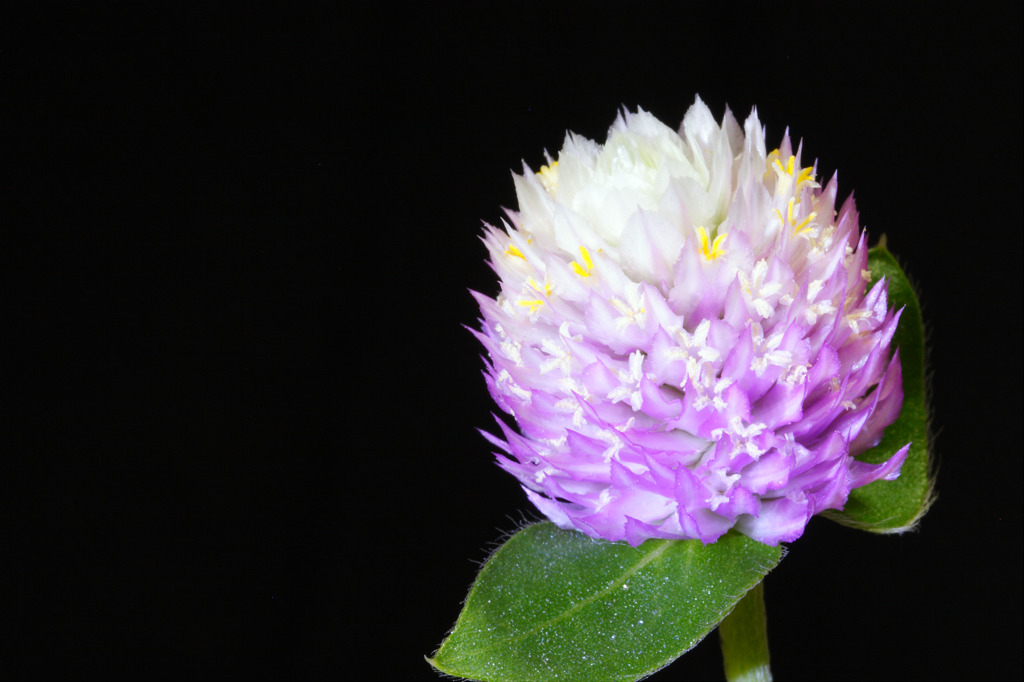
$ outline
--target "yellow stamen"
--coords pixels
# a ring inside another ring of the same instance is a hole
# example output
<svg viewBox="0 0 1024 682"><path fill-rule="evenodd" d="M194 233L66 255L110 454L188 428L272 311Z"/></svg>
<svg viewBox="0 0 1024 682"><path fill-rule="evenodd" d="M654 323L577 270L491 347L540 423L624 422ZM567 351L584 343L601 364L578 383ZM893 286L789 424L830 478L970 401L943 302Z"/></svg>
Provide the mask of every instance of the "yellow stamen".
<svg viewBox="0 0 1024 682"><path fill-rule="evenodd" d="M781 156L777 148L769 154L766 160L768 164L769 168L774 168L780 176L786 175L794 178L796 157L792 155L787 158L785 165L781 162ZM798 189L801 184L807 183L816 187L820 185L814 180L813 166L800 169L799 173L795 177L795 185Z"/></svg>
<svg viewBox="0 0 1024 682"><path fill-rule="evenodd" d="M767 181L773 168L778 165L781 170L781 165L778 160L780 156L778 148L772 151L771 151L766 158L766 170L764 176Z"/></svg>
<svg viewBox="0 0 1024 682"><path fill-rule="evenodd" d="M583 263L582 267L578 262L574 261L570 264L575 273L582 277L590 277L593 266L593 262L587 249L582 244L579 248L582 256Z"/></svg>
<svg viewBox="0 0 1024 682"><path fill-rule="evenodd" d="M784 225L787 223L793 224L793 216L795 204L797 203L794 198L790 198L787 205L787 214L785 219L779 209L775 209L776 214L779 219L781 224Z"/></svg>
<svg viewBox="0 0 1024 682"><path fill-rule="evenodd" d="M517 301L517 305L530 308L530 313L532 314L536 312L538 308L544 304L544 301L539 299L534 299L530 300L521 300Z"/></svg>
<svg viewBox="0 0 1024 682"><path fill-rule="evenodd" d="M542 290L540 285L531 277L527 281L530 287L539 293L542 293L546 296L550 296L552 290L550 284L546 280Z"/></svg>
<svg viewBox="0 0 1024 682"><path fill-rule="evenodd" d="M792 176L794 172L795 162L795 156L790 156L784 168L779 157L775 157L773 164L778 170L780 172Z"/></svg>
<svg viewBox="0 0 1024 682"><path fill-rule="evenodd" d="M725 250L721 247L729 233L721 233L723 234L717 235L712 245L711 254L711 260L714 260L723 255Z"/></svg>
<svg viewBox="0 0 1024 682"><path fill-rule="evenodd" d="M522 299L517 301L517 305L523 307L529 307L531 314L535 313L539 307L543 306L546 301L539 299ZM527 284L536 292L545 296L550 296L552 291L550 284L546 282L542 287L531 277L527 279Z"/></svg>
<svg viewBox="0 0 1024 682"><path fill-rule="evenodd" d="M505 251L505 253L511 256L522 258L523 260L527 260L521 251L514 244L510 243L508 247Z"/></svg>
<svg viewBox="0 0 1024 682"><path fill-rule="evenodd" d="M594 265L588 250L584 246L580 245L580 251L583 258L586 266L588 270L592 269Z"/></svg>
<svg viewBox="0 0 1024 682"><path fill-rule="evenodd" d="M813 210L808 216L804 218L801 222L794 227L794 235L798 235L804 232L809 232L811 228L808 225L813 219L817 217L817 213Z"/></svg>
<svg viewBox="0 0 1024 682"><path fill-rule="evenodd" d="M722 249L722 245L729 233L724 233L716 236L712 242L705 228L701 226L696 228L699 241L700 241L700 250L705 259L709 261L713 261L724 254L724 249Z"/></svg>
<svg viewBox="0 0 1024 682"><path fill-rule="evenodd" d="M557 189L558 177L558 162L554 161L549 165L542 166L537 174L541 183L550 195L554 196Z"/></svg>
<svg viewBox="0 0 1024 682"><path fill-rule="evenodd" d="M803 183L809 183L818 187L818 183L814 180L813 167L806 167L801 170L800 173L796 179L796 184L798 188Z"/></svg>

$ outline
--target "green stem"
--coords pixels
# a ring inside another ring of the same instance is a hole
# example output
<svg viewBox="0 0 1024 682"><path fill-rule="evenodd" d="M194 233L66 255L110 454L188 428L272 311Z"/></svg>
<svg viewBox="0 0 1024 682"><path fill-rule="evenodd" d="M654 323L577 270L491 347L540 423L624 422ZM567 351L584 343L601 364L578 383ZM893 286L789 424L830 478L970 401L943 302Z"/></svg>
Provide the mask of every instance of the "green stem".
<svg viewBox="0 0 1024 682"><path fill-rule="evenodd" d="M762 582L750 590L741 600L734 609L720 624L718 628L723 655L726 678L730 682L771 682L772 678L769 663L769 652Z"/></svg>

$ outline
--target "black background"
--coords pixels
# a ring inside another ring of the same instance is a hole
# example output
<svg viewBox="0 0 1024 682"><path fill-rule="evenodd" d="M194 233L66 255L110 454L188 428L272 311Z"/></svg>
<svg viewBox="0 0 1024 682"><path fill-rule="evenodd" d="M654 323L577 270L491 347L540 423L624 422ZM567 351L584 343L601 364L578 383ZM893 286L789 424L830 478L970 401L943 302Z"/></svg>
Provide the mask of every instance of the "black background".
<svg viewBox="0 0 1024 682"><path fill-rule="evenodd" d="M841 196L856 188L862 224L875 236L884 233L920 290L929 335L939 499L917 532L900 537L866 535L815 518L765 584L775 673L778 679L984 679L1021 677L1021 14L1019 4L858 8L795 4L706 6L687 3L507 3L498 8L430 4L342 10L330 5L44 5L4 20L3 265L7 393L4 593L3 676L28 679L438 679L425 662L454 621L478 563L503 533L537 517L512 478L499 470L477 428L490 428L492 407L483 383L470 290L497 291L478 235L515 203L510 171L559 150L566 128L601 141L620 106L642 106L675 128L698 93L719 118L728 103L741 122L756 104L770 144L788 127L826 176L838 167ZM656 679L713 679L722 675L715 635Z"/></svg>

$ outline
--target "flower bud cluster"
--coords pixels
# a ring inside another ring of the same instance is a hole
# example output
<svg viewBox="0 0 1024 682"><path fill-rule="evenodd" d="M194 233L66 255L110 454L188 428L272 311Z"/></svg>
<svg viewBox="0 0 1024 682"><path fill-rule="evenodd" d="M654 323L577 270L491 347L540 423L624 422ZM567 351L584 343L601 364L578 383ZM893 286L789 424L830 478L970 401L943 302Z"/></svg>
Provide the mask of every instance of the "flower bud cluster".
<svg viewBox="0 0 1024 682"><path fill-rule="evenodd" d="M793 151L787 132L778 149L769 152L755 110L741 127L728 110L719 125L699 97L675 132L645 111L620 114L603 145L569 133L555 161L515 178L519 207L500 228L488 226L484 239L501 288L495 300L477 293L482 315L479 337L488 352L485 375L494 400L518 425L518 431L500 421L501 437L491 436L500 465L519 479L531 501L554 523L600 538L637 545L650 538L715 540L732 528L769 545L798 538L812 515L843 507L852 488L898 475L907 447L882 464L861 463L854 458L880 441L884 429L898 417L902 401L901 363L889 347L900 313L888 309L886 281L869 286L866 243L852 196L836 211L837 178L820 185L814 167L802 167L800 150Z"/></svg>

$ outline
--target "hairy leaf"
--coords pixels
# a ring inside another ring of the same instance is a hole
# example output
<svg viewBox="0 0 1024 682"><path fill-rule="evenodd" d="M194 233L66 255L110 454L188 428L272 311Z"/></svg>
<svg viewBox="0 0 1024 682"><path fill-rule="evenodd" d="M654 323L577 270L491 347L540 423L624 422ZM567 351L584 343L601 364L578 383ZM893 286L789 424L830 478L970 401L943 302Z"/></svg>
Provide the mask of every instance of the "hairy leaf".
<svg viewBox="0 0 1024 682"><path fill-rule="evenodd" d="M455 626L430 663L440 671L456 676L482 680L634 680L655 672L700 642L781 559L782 547L770 547L732 531L709 546L697 541L650 540L638 547L592 539L576 531L563 530L548 522L531 525L517 533L493 554L478 575Z"/></svg>

